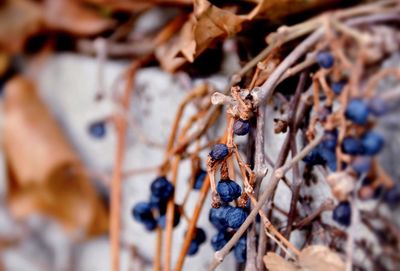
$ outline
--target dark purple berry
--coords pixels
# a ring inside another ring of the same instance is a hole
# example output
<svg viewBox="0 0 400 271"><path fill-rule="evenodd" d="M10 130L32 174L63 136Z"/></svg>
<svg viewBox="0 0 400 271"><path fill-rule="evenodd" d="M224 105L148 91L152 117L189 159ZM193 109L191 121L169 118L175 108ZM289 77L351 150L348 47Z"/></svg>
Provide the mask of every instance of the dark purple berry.
<svg viewBox="0 0 400 271"><path fill-rule="evenodd" d="M352 121L357 124L361 125L365 125L367 123L369 112L368 106L363 100L359 99L352 99L348 104L345 113L346 118Z"/></svg>
<svg viewBox="0 0 400 271"><path fill-rule="evenodd" d="M337 95L340 95L344 87L347 82L344 80L343 80L336 82L332 82L331 87L332 91Z"/></svg>
<svg viewBox="0 0 400 271"><path fill-rule="evenodd" d="M228 205L226 206L222 206L219 208L211 208L209 214L209 220L212 224L213 226L219 230L224 230L228 227L227 216L228 211L234 207L232 207Z"/></svg>
<svg viewBox="0 0 400 271"><path fill-rule="evenodd" d="M198 252L199 248L199 244L194 240L192 240L190 244L189 249L187 253L187 255L192 256L196 254Z"/></svg>
<svg viewBox="0 0 400 271"><path fill-rule="evenodd" d="M93 137L99 139L104 137L106 133L106 125L104 121L96 121L98 122L91 123L88 128L89 134Z"/></svg>
<svg viewBox="0 0 400 271"><path fill-rule="evenodd" d="M336 152L333 150L332 150L325 148L320 148L320 155L324 161L331 171L336 171L337 165Z"/></svg>
<svg viewBox="0 0 400 271"><path fill-rule="evenodd" d="M362 152L362 142L358 139L354 137L350 136L344 138L342 144L342 148L343 152L347 154L354 155L361 154Z"/></svg>
<svg viewBox="0 0 400 271"><path fill-rule="evenodd" d="M235 181L229 180L220 180L217 186L217 191L222 201L226 202L230 202L238 198L241 194L241 188Z"/></svg>
<svg viewBox="0 0 400 271"><path fill-rule="evenodd" d="M159 210L158 211L159 215L163 215L166 213L167 199L161 199L151 194L149 202L151 206L151 208Z"/></svg>
<svg viewBox="0 0 400 271"><path fill-rule="evenodd" d="M335 130L333 131L331 131L325 132L324 136L322 140L321 145L322 147L329 150L334 151L336 150L337 140L337 131Z"/></svg>
<svg viewBox="0 0 400 271"><path fill-rule="evenodd" d="M200 190L202 186L207 175L207 172L205 170L201 169L200 169L198 173L196 174L195 181L193 185L193 189L196 190Z"/></svg>
<svg viewBox="0 0 400 271"><path fill-rule="evenodd" d="M205 231L201 228L196 228L195 236L194 240L199 244L201 244L205 242L206 240L206 235Z"/></svg>
<svg viewBox="0 0 400 271"><path fill-rule="evenodd" d="M386 101L378 96L374 96L376 97L371 98L368 103L368 107L370 111L373 115L378 117L383 115L387 113L388 111L388 105Z"/></svg>
<svg viewBox="0 0 400 271"><path fill-rule="evenodd" d="M333 211L332 216L333 220L340 224L344 226L349 226L351 223L351 207L348 201L343 201L338 204Z"/></svg>
<svg viewBox="0 0 400 271"><path fill-rule="evenodd" d="M234 250L234 254L235 258L238 263L244 263L246 260L246 251L247 243L246 245L247 240L245 236L242 236L239 240L235 246Z"/></svg>
<svg viewBox="0 0 400 271"><path fill-rule="evenodd" d="M363 151L364 154L369 155L375 155L379 153L383 147L384 145L384 140L382 136L378 133L371 131L364 134L361 139L362 143Z"/></svg>
<svg viewBox="0 0 400 271"><path fill-rule="evenodd" d="M227 232L223 231L219 231L218 233L211 238L211 244L215 252L223 248L229 240L230 239L230 235Z"/></svg>
<svg viewBox="0 0 400 271"><path fill-rule="evenodd" d="M247 216L247 212L242 208L236 207L232 207L227 213L226 218L229 227L233 229L238 229L243 223L246 220Z"/></svg>
<svg viewBox="0 0 400 271"><path fill-rule="evenodd" d="M166 200L170 198L173 195L174 189L173 185L163 176L157 178L152 182L151 186L151 190L152 196L153 196L162 200Z"/></svg>
<svg viewBox="0 0 400 271"><path fill-rule="evenodd" d="M396 207L400 201L400 186L398 185L395 186L386 191L385 192L383 198L386 203L391 207Z"/></svg>
<svg viewBox="0 0 400 271"><path fill-rule="evenodd" d="M224 144L216 144L214 146L209 154L210 155L212 159L217 160L221 160L225 158L229 153L228 147Z"/></svg>
<svg viewBox="0 0 400 271"><path fill-rule="evenodd" d="M317 63L323 68L328 69L332 67L334 63L334 58L332 54L328 51L322 51L317 54L316 59Z"/></svg>
<svg viewBox="0 0 400 271"><path fill-rule="evenodd" d="M324 165L325 163L325 161L321 155L320 150L321 152L321 145L318 145L307 154L303 159L303 160L306 164L310 166L319 165Z"/></svg>
<svg viewBox="0 0 400 271"><path fill-rule="evenodd" d="M146 230L151 231L155 230L157 226L157 221L153 219L154 220L147 220L143 222L144 226L145 226Z"/></svg>
<svg viewBox="0 0 400 271"><path fill-rule="evenodd" d="M248 133L250 129L250 123L248 121L240 119L236 119L233 126L233 130L236 135L242 136L248 134Z"/></svg>
<svg viewBox="0 0 400 271"><path fill-rule="evenodd" d="M371 167L372 161L371 157L367 156L356 156L351 163L351 166L355 172L359 175L361 175L369 172L369 171Z"/></svg>

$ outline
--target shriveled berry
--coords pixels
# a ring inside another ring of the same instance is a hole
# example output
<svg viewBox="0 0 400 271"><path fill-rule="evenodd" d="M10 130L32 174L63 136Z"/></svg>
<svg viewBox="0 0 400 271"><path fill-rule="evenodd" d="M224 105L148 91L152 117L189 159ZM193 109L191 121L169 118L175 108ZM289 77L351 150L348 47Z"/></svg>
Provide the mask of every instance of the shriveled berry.
<svg viewBox="0 0 400 271"><path fill-rule="evenodd" d="M217 160L221 160L225 158L229 153L229 151L228 147L224 144L217 144L216 143L209 154L210 155L212 159Z"/></svg>
<svg viewBox="0 0 400 271"><path fill-rule="evenodd" d="M344 80L343 80L336 82L332 82L331 87L332 91L337 95L340 95L344 87L347 82Z"/></svg>
<svg viewBox="0 0 400 271"><path fill-rule="evenodd" d="M151 207L149 203L145 202L140 202L135 205L134 206L132 210L132 214L135 220L136 220L143 223L144 221L154 219L151 209Z"/></svg>
<svg viewBox="0 0 400 271"><path fill-rule="evenodd" d="M237 229L241 226L246 219L247 217L247 212L242 208L236 207L234 207L227 211L226 219L230 228Z"/></svg>
<svg viewBox="0 0 400 271"><path fill-rule="evenodd" d="M349 226L351 223L351 207L348 201L343 201L338 204L333 211L332 217L334 221L338 222L340 224L345 226Z"/></svg>
<svg viewBox="0 0 400 271"><path fill-rule="evenodd" d="M91 123L88 128L88 131L91 136L98 139L103 138L106 134L106 125L104 121L96 121L98 122Z"/></svg>
<svg viewBox="0 0 400 271"><path fill-rule="evenodd" d="M151 231L155 230L157 226L157 221L154 219L150 220L143 221L145 222L143 223L146 229L146 230Z"/></svg>
<svg viewBox="0 0 400 271"><path fill-rule="evenodd" d="M369 112L368 106L366 102L360 99L352 99L348 104L345 113L346 118L352 121L357 124L361 125L365 125L367 123Z"/></svg>
<svg viewBox="0 0 400 271"><path fill-rule="evenodd" d="M234 250L234 254L235 258L238 263L244 263L246 260L246 251L247 243L246 245L247 240L245 236L242 236L239 240L235 246Z"/></svg>
<svg viewBox="0 0 400 271"><path fill-rule="evenodd" d="M174 208L175 208L174 212L173 227L175 227L179 224L181 215L180 214L179 206L177 205L175 205ZM166 214L161 216L158 219L158 224L160 228L165 229L166 223Z"/></svg>
<svg viewBox="0 0 400 271"><path fill-rule="evenodd" d="M354 137L350 136L348 136L344 138L342 144L342 148L343 152L348 154L353 155L361 154L362 152L362 142L358 139Z"/></svg>
<svg viewBox="0 0 400 271"><path fill-rule="evenodd" d="M229 180L220 180L217 186L217 191L222 201L226 202L230 202L238 198L241 194L241 188L235 181Z"/></svg>
<svg viewBox="0 0 400 271"><path fill-rule="evenodd" d="M384 140L382 136L378 133L371 131L364 134L361 139L362 143L363 151L364 154L369 155L375 155L379 153L383 147L384 145Z"/></svg>
<svg viewBox="0 0 400 271"><path fill-rule="evenodd" d="M196 254L198 252L199 248L199 244L194 240L192 240L190 244L189 249L187 253L187 255L192 256Z"/></svg>
<svg viewBox="0 0 400 271"><path fill-rule="evenodd" d="M161 177L158 177L152 182L151 187L151 192L153 196L163 200L169 199L172 196L174 189L173 185L163 176L159 176Z"/></svg>
<svg viewBox="0 0 400 271"><path fill-rule="evenodd" d="M233 130L236 135L242 136L248 134L248 133L250 129L250 125L249 121L244 120L240 119L236 119L233 126Z"/></svg>
<svg viewBox="0 0 400 271"><path fill-rule="evenodd" d="M195 181L193 185L193 189L196 190L200 190L207 175L207 172L205 170L201 169L200 169L198 173L196 174Z"/></svg>
<svg viewBox="0 0 400 271"><path fill-rule="evenodd" d="M332 67L334 63L334 58L332 54L328 51L322 51L317 54L316 59L317 63L323 68L328 69Z"/></svg>
<svg viewBox="0 0 400 271"><path fill-rule="evenodd" d="M379 117L387 113L388 111L388 105L386 101L378 96L375 96L368 101L368 107L372 115Z"/></svg>
<svg viewBox="0 0 400 271"><path fill-rule="evenodd" d="M372 162L371 157L367 156L358 156L354 158L351 163L351 166L355 172L359 175L361 175L368 172L370 170Z"/></svg>
<svg viewBox="0 0 400 271"><path fill-rule="evenodd" d="M223 248L229 240L230 239L230 235L225 231L219 231L218 233L211 238L211 246L213 247L214 251L217 251Z"/></svg>
<svg viewBox="0 0 400 271"><path fill-rule="evenodd" d="M325 163L329 168L332 171L336 171L337 165L336 152L333 150L332 150L325 148L320 148L320 155L323 159Z"/></svg>
<svg viewBox="0 0 400 271"><path fill-rule="evenodd" d="M229 206L222 206L219 208L211 208L209 214L209 220L213 225L216 228L220 230L223 230L227 228L228 227L227 216L228 211L233 207Z"/></svg>

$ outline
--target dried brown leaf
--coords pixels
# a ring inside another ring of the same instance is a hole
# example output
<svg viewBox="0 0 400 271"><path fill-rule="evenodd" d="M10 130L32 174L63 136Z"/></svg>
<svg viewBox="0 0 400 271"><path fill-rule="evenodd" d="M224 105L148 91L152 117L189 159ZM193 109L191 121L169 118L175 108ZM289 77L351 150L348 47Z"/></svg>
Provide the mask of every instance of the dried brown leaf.
<svg viewBox="0 0 400 271"><path fill-rule="evenodd" d="M21 77L17 77L10 80L5 86L4 147L9 169L9 186L7 198L11 213L17 218L24 218L33 213L41 213L55 218L63 224L68 231L83 231L90 235L104 232L107 228L108 220L105 208L102 205L96 192L85 173L79 157L68 142L55 120L38 96L35 86L28 79Z"/></svg>
<svg viewBox="0 0 400 271"><path fill-rule="evenodd" d="M272 252L268 252L264 257L263 259L266 267L269 271L299 271L299 269L292 263L286 260L277 254Z"/></svg>
<svg viewBox="0 0 400 271"><path fill-rule="evenodd" d="M194 10L189 19L182 28L177 38L172 39L167 43L157 49L156 55L163 68L169 71L173 71L186 62L186 61L193 62L195 58L205 50L214 44L218 40L223 39L240 31L242 23L246 20L243 16L237 15L230 11L219 8L204 0L194 0Z"/></svg>
<svg viewBox="0 0 400 271"><path fill-rule="evenodd" d="M338 254L330 250L328 247L320 245L315 245L313 246L309 246L302 250L298 260L299 265L301 266L301 270L308 271L322 271L320 270L329 271L341 271L345 270L345 264L339 256Z"/></svg>
<svg viewBox="0 0 400 271"><path fill-rule="evenodd" d="M48 26L52 28L72 33L78 35L93 35L108 29L114 25L114 21L101 16L95 11L87 7L77 0L46 0L44 5L45 9L45 20Z"/></svg>
<svg viewBox="0 0 400 271"><path fill-rule="evenodd" d="M14 53L21 50L27 38L34 33L39 30L43 22L42 10L38 4L34 2L26 0L10 0L0 5L0 47L7 51Z"/></svg>

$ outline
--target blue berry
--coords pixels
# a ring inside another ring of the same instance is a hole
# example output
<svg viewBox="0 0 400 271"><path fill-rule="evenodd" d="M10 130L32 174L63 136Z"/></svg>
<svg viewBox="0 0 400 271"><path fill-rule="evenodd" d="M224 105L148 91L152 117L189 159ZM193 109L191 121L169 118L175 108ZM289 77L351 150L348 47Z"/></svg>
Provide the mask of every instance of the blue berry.
<svg viewBox="0 0 400 271"><path fill-rule="evenodd" d="M151 192L153 196L162 200L164 200L168 199L173 195L174 189L173 185L164 177L162 176L160 177L158 177L152 182L151 187Z"/></svg>
<svg viewBox="0 0 400 271"><path fill-rule="evenodd" d="M229 209L226 215L226 219L228 223L228 226L233 229L238 229L243 223L246 219L247 217L247 213L243 208L235 207L231 207L233 208Z"/></svg>
<svg viewBox="0 0 400 271"><path fill-rule="evenodd" d="M236 135L242 136L248 134L250 129L250 125L249 121L244 120L240 119L236 119L233 126L233 130Z"/></svg>
<svg viewBox="0 0 400 271"><path fill-rule="evenodd" d="M383 147L384 145L384 140L382 136L378 133L371 131L366 133L362 136L361 142L362 140L363 153L367 155L375 155L379 153Z"/></svg>
<svg viewBox="0 0 400 271"><path fill-rule="evenodd" d="M96 121L98 122L91 123L88 128L89 134L93 137L99 139L104 137L106 133L106 126L104 121Z"/></svg>
<svg viewBox="0 0 400 271"><path fill-rule="evenodd" d="M229 180L220 180L217 186L217 191L222 201L226 202L230 202L238 198L241 194L241 188L235 181Z"/></svg>
<svg viewBox="0 0 400 271"><path fill-rule="evenodd" d="M337 167L336 151L325 148L320 148L320 155L323 159L325 163L329 168L332 171L336 171Z"/></svg>
<svg viewBox="0 0 400 271"><path fill-rule="evenodd" d="M223 160L229 153L228 147L224 144L217 144L216 143L209 154L213 160Z"/></svg>
<svg viewBox="0 0 400 271"><path fill-rule="evenodd" d="M201 244L205 242L206 240L206 235L205 231L201 228L196 228L195 237L194 241L195 240L198 244Z"/></svg>
<svg viewBox="0 0 400 271"><path fill-rule="evenodd" d="M340 95L346 83L346 81L344 80L343 80L336 82L332 82L331 87L332 91L337 95Z"/></svg>
<svg viewBox="0 0 400 271"><path fill-rule="evenodd" d="M151 206L151 208L157 209L160 215L162 215L166 213L167 199L161 199L151 194L149 202Z"/></svg>
<svg viewBox="0 0 400 271"><path fill-rule="evenodd" d="M213 247L214 251L217 251L223 248L229 240L230 239L230 235L227 232L223 231L219 231L218 233L211 238L211 246Z"/></svg>
<svg viewBox="0 0 400 271"><path fill-rule="evenodd" d="M173 227L175 227L179 224L180 220L180 213L179 206L175 204L174 209L175 207L174 214ZM162 215L158 218L158 224L160 228L165 229L166 225L166 214Z"/></svg>
<svg viewBox="0 0 400 271"><path fill-rule="evenodd" d="M325 163L325 161L321 155L320 150L321 152L321 145L318 145L307 154L303 159L303 160L306 164L310 166L319 165L324 165Z"/></svg>
<svg viewBox="0 0 400 271"><path fill-rule="evenodd" d="M357 124L361 125L365 125L367 123L369 112L368 106L363 100L359 99L352 99L348 104L345 113L346 118L352 121Z"/></svg>
<svg viewBox="0 0 400 271"><path fill-rule="evenodd" d="M213 226L219 230L223 230L227 228L228 227L227 216L228 211L234 207L229 206L222 206L219 208L211 208L209 214L209 220L212 224Z"/></svg>
<svg viewBox="0 0 400 271"><path fill-rule="evenodd" d="M368 103L368 107L372 115L373 114L375 116L381 116L387 113L388 109L388 106L386 101L378 96L374 96L376 97L371 98Z"/></svg>
<svg viewBox="0 0 400 271"><path fill-rule="evenodd" d="M334 151L336 150L337 140L337 131L335 130L333 131L331 131L325 132L323 139L321 143L321 145L322 147L332 151Z"/></svg>
<svg viewBox="0 0 400 271"><path fill-rule="evenodd" d="M192 240L190 244L189 249L187 253L187 255L191 256L196 254L198 252L199 248L199 244L194 240Z"/></svg>
<svg viewBox="0 0 400 271"><path fill-rule="evenodd" d="M235 258L238 263L244 263L246 260L246 251L247 243L246 245L247 240L245 236L242 236L239 240L235 246L234 250L234 254Z"/></svg>
<svg viewBox="0 0 400 271"><path fill-rule="evenodd" d="M196 190L200 190L202 186L207 175L207 172L205 170L201 169L200 169L198 173L196 175L195 181L193 185L193 189Z"/></svg>
<svg viewBox="0 0 400 271"><path fill-rule="evenodd" d="M157 225L157 221L154 219L150 220L143 221L145 222L143 223L145 227L148 231L152 231L156 229Z"/></svg>
<svg viewBox="0 0 400 271"><path fill-rule="evenodd" d="M323 68L328 69L332 67L334 63L334 58L332 54L328 51L322 51L317 54L316 59L317 63Z"/></svg>
<svg viewBox="0 0 400 271"><path fill-rule="evenodd" d="M356 156L351 163L351 166L358 175L361 175L368 172L370 169L372 162L371 157L367 156Z"/></svg>
<svg viewBox="0 0 400 271"><path fill-rule="evenodd" d="M145 221L154 219L151 209L151 207L149 203L145 202L139 202L134 206L132 210L132 214L135 220L136 220L143 223Z"/></svg>
<svg viewBox="0 0 400 271"><path fill-rule="evenodd" d="M351 207L348 201L343 201L345 202L340 202L335 208L333 211L332 216L333 220L334 220L340 224L345 226L349 226L351 223Z"/></svg>
<svg viewBox="0 0 400 271"><path fill-rule="evenodd" d="M398 185L395 186L386 191L385 192L383 198L386 203L391 207L396 207L400 201L400 186Z"/></svg>
<svg viewBox="0 0 400 271"><path fill-rule="evenodd" d="M349 136L344 138L342 144L342 148L343 152L352 155L356 155L362 153L362 142L358 139L354 137Z"/></svg>

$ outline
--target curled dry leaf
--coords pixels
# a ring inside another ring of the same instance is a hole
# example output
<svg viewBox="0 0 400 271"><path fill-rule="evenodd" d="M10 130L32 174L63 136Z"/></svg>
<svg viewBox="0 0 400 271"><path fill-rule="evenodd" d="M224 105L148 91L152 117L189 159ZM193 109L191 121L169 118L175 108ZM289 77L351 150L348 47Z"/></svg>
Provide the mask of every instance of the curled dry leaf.
<svg viewBox="0 0 400 271"><path fill-rule="evenodd" d="M330 250L328 247L320 245L314 245L305 248L302 250L298 259L295 263L290 262L275 253L270 252L263 258L266 268L270 271L322 271L320 270L329 271L345 271L345 264L338 254Z"/></svg>
<svg viewBox="0 0 400 271"><path fill-rule="evenodd" d="M0 3L0 47L4 50L15 53L21 50L26 39L31 35L39 30L42 24L43 20L41 9L37 3L26 0L8 0Z"/></svg>
<svg viewBox="0 0 400 271"><path fill-rule="evenodd" d="M189 19L183 26L178 36L173 38L167 43L157 49L156 55L162 66L162 67L168 71L174 71L187 61L193 62L196 57L218 40L225 38L234 34L241 30L241 24L246 20L244 16L240 16L235 14L230 11L219 8L204 0L194 0L194 10Z"/></svg>
<svg viewBox="0 0 400 271"><path fill-rule="evenodd" d="M47 25L52 28L72 33L78 35L93 35L108 29L114 25L114 21L103 17L92 9L85 6L78 0L46 0L44 6L44 14Z"/></svg>
<svg viewBox="0 0 400 271"><path fill-rule="evenodd" d="M38 97L36 89L30 81L22 77L16 77L8 82L5 87L5 107L4 146L9 171L9 188L7 197L11 212L16 218L23 218L33 213L41 213L55 218L63 224L69 232L83 232L90 235L104 232L107 228L107 214L88 178L85 174L81 162L76 153L67 141L60 129L43 102Z"/></svg>

